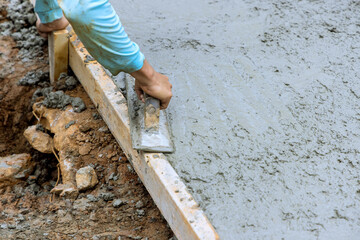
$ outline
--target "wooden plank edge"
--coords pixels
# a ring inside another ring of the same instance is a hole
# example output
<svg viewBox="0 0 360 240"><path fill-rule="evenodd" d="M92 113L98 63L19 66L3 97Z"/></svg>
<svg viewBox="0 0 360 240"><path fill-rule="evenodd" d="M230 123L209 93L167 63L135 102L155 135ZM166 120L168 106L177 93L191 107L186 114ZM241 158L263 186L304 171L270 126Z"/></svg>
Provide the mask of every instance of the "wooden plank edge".
<svg viewBox="0 0 360 240"><path fill-rule="evenodd" d="M130 137L129 121L126 100L111 79L106 73L100 64L95 61L84 62L88 53L81 42L77 38L76 33L70 32L69 55L69 63L72 69L97 108L112 133L131 163L156 204L179 240L211 240L220 239L214 228L187 189L185 185L167 160L165 154L148 153L138 152L132 148Z"/></svg>
<svg viewBox="0 0 360 240"><path fill-rule="evenodd" d="M60 75L60 74L64 72L67 73L68 69L68 56L69 38L68 40L69 33L67 29L62 29L64 30L58 30L53 32L49 34L48 40L49 62L49 69L50 83L53 84L56 82Z"/></svg>
<svg viewBox="0 0 360 240"><path fill-rule="evenodd" d="M71 28L70 26L66 29L55 31L49 34L48 39L49 64L49 71L50 83L53 84L56 82L62 72L67 73L69 64L68 62L69 54L68 56L69 40L69 33ZM35 7L36 0L29 0L31 4Z"/></svg>

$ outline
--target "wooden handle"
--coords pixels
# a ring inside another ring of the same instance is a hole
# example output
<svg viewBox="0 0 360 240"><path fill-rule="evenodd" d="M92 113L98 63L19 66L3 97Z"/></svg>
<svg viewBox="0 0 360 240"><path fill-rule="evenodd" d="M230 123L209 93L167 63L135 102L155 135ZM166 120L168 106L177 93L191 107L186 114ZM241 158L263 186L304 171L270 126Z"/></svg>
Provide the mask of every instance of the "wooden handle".
<svg viewBox="0 0 360 240"><path fill-rule="evenodd" d="M145 129L148 130L159 130L159 126L160 106L160 102L159 100L148 95L144 94L145 100L144 113L144 117Z"/></svg>

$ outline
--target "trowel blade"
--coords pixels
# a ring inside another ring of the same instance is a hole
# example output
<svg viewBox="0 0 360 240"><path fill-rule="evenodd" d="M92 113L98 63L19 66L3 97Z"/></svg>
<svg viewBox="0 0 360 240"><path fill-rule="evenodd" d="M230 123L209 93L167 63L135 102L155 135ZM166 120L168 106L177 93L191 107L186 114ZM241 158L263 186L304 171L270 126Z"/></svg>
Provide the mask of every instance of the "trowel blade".
<svg viewBox="0 0 360 240"><path fill-rule="evenodd" d="M128 110L130 123L130 131L133 149L149 152L161 152L170 153L174 151L173 143L171 137L170 129L168 124L166 112L164 110L160 111L159 122L159 126L158 130L145 130L144 111L144 104L138 98L134 89L135 79L130 75L126 74L125 79L127 95Z"/></svg>

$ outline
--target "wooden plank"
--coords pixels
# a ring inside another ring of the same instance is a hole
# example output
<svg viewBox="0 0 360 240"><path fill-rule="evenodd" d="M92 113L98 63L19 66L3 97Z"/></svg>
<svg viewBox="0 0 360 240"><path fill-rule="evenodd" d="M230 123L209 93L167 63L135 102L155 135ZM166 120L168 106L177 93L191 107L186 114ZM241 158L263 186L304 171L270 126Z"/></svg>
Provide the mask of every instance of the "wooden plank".
<svg viewBox="0 0 360 240"><path fill-rule="evenodd" d="M126 101L124 97L117 89L111 78L107 75L100 64L95 61L85 63L84 61L88 53L75 34L71 32L69 48L69 64L100 113L114 136L127 156L145 186L175 234L179 240L208 240L219 239L218 235L204 213L188 191L185 185L167 160L165 154L139 152L133 149L131 144L128 113Z"/></svg>
<svg viewBox="0 0 360 240"><path fill-rule="evenodd" d="M49 62L49 70L50 84L54 84L59 77L62 72L68 72L68 60L69 54L68 56L69 40L69 30L72 27L68 27L67 29L55 31L49 34L48 40ZM30 1L35 8L36 0L30 0Z"/></svg>
<svg viewBox="0 0 360 240"><path fill-rule="evenodd" d="M62 72L67 72L68 70L68 60L69 34L68 30L64 29L65 30L61 30L55 31L50 34L49 33L48 42L49 58L50 76L50 80L51 84L54 84L57 80Z"/></svg>

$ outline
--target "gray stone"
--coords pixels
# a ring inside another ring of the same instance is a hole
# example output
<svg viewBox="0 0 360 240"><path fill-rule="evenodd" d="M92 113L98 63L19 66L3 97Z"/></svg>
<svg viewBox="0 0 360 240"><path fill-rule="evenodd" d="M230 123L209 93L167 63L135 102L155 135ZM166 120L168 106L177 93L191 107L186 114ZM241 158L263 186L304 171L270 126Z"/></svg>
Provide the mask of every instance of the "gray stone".
<svg viewBox="0 0 360 240"><path fill-rule="evenodd" d="M135 207L139 209L144 207L144 204L142 200L138 200L140 201L136 202Z"/></svg>
<svg viewBox="0 0 360 240"><path fill-rule="evenodd" d="M115 199L112 204L113 206L113 207L117 208L125 204L125 202L124 202L120 199Z"/></svg>
<svg viewBox="0 0 360 240"><path fill-rule="evenodd" d="M143 209L139 210L136 210L137 215L140 217L146 216L145 215L145 210L141 210Z"/></svg>
<svg viewBox="0 0 360 240"><path fill-rule="evenodd" d="M100 196L104 201L112 201L114 198L116 196L112 193L101 193Z"/></svg>
<svg viewBox="0 0 360 240"><path fill-rule="evenodd" d="M73 107L74 111L79 113L80 112L84 111L86 108L86 106L82 99L78 97L76 97L72 99L71 104Z"/></svg>
<svg viewBox="0 0 360 240"><path fill-rule="evenodd" d="M92 194L88 194L87 197L87 199L91 202L97 202L99 199L93 195Z"/></svg>

